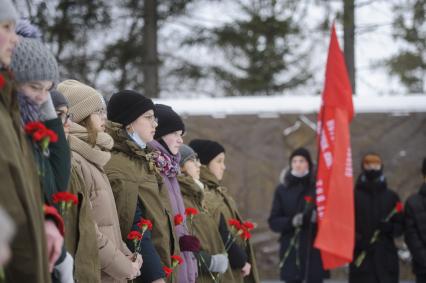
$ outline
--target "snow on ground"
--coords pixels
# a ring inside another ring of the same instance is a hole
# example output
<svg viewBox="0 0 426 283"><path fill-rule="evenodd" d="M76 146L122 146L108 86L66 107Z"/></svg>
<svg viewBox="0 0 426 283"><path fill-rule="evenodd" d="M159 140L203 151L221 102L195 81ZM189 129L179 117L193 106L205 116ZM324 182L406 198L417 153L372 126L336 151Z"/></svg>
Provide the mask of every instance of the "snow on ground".
<svg viewBox="0 0 426 283"><path fill-rule="evenodd" d="M265 96L243 97L208 98L188 99L156 99L154 102L169 105L175 109L179 114L191 116L209 115L216 117L222 117L228 115L247 115L272 116L284 113L295 113L299 114L306 113L315 113L319 111L321 96L290 96ZM354 107L356 113L388 113L401 114L413 112L426 112L426 96L422 95L410 95L406 96L400 95L394 95L390 96L359 96L354 97Z"/></svg>

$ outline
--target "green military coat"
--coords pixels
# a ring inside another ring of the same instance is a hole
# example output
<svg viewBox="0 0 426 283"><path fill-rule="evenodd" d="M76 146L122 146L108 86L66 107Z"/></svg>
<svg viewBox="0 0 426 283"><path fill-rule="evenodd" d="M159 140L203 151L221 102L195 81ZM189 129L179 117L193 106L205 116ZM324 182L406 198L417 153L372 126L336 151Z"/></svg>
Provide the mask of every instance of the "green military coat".
<svg viewBox="0 0 426 283"><path fill-rule="evenodd" d="M149 219L153 224L152 237L152 241L156 250L160 257L163 266L171 267L171 255L179 255L179 243L174 231L173 214L169 198L167 189L163 184L162 178L155 165L152 154L149 149L142 149L129 138L126 132L120 124L108 122L107 127L107 132L114 138L114 146L111 152L111 158L104 168L107 175L110 181L116 202L122 236L125 240L133 224L137 202L138 198L144 209L144 218ZM169 278L169 282L177 280L177 272L173 272L172 276ZM137 282L138 278L133 281Z"/></svg>
<svg viewBox="0 0 426 283"><path fill-rule="evenodd" d="M0 126L2 133L0 137L0 204L15 222L17 229L16 234L11 245L12 255L11 261L5 268L6 282L20 282L47 283L51 281L48 269L48 259L45 238L42 192L36 170L36 166L30 146L22 130L21 121L16 97L13 93L14 89L11 75L8 71L0 70L0 75L4 80L4 84L0 86Z"/></svg>
<svg viewBox="0 0 426 283"><path fill-rule="evenodd" d="M204 198L205 194L204 189L201 189L194 181L192 177L181 175L178 178L179 184L183 198L185 207L193 207L199 210L200 213L194 217L191 223L187 223L189 231L192 231L196 237L200 240L201 246L201 250L211 255L225 253L225 248L219 231L217 222L214 220L213 216L207 209ZM198 262L198 275L197 282L201 283L214 282L212 276L217 277L218 273L209 273L207 264L202 257L198 256L197 258ZM220 282L233 282L233 277L231 268L229 267L225 274L218 276L221 278Z"/></svg>
<svg viewBox="0 0 426 283"><path fill-rule="evenodd" d="M244 221L238 211L237 206L233 198L228 193L226 188L222 186L215 176L211 173L207 167L203 165L201 168L200 179L208 188L210 194L206 194L206 204L208 209L212 214L219 226L220 216L222 213L227 223L230 218L235 218L240 221ZM251 264L251 270L250 275L246 277L242 277L241 270L233 270L234 282L256 283L260 282L253 248L250 241L240 241L238 243L244 247L249 259L249 263Z"/></svg>

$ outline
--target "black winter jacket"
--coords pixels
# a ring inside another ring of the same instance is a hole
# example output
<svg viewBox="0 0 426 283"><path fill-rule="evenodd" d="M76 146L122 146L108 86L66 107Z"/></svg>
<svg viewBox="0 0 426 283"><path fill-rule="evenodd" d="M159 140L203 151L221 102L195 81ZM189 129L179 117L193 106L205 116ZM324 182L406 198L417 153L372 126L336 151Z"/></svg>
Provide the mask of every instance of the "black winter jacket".
<svg viewBox="0 0 426 283"><path fill-rule="evenodd" d="M355 242L354 261L362 251L367 251L367 254L362 264L357 268L353 262L350 266L349 283L397 283L399 278L399 268L397 250L394 242L394 238L403 235L404 214L398 213L393 216L388 223L384 223L385 219L395 207L399 199L398 195L393 191L387 188L387 184L383 175L370 182L362 173L357 181L355 189ZM376 229L381 230L378 240L373 244L369 243Z"/></svg>
<svg viewBox="0 0 426 283"><path fill-rule="evenodd" d="M322 282L322 279L326 277L327 273L323 270L319 250L313 248L313 243L317 230L317 226L309 221L313 210L314 206L307 210L306 205L305 196L315 197L315 181L311 175L300 178L294 176L287 172L283 183L278 186L275 193L270 216L268 220L269 225L273 232L281 233L280 242L280 250L279 255L281 261L285 252L289 246L291 240L295 232L292 222L293 217L298 213L305 212L304 222L299 238L300 242L299 251L300 267L296 263L296 250L293 249L286 260L285 264L281 269L281 279L285 281L303 280L305 273L306 258L308 253L310 254L309 269L309 278L308 283L317 282Z"/></svg>
<svg viewBox="0 0 426 283"><path fill-rule="evenodd" d="M419 192L413 195L407 200L405 208L405 218L406 224L405 241L413 257L413 271L416 275L421 274L426 275L426 183L424 183L420 189Z"/></svg>

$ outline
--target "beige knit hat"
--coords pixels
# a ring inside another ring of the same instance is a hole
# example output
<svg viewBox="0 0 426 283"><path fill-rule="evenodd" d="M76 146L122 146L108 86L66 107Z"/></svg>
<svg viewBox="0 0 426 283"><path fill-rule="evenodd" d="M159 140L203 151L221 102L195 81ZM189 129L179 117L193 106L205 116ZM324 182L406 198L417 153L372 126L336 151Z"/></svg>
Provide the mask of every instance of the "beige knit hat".
<svg viewBox="0 0 426 283"><path fill-rule="evenodd" d="M93 88L78 81L74 80L65 80L59 84L57 88L59 92L63 94L68 101L69 105L69 112L73 114L73 122L78 123L95 112L102 109L106 110L106 105L103 97L98 91Z"/></svg>

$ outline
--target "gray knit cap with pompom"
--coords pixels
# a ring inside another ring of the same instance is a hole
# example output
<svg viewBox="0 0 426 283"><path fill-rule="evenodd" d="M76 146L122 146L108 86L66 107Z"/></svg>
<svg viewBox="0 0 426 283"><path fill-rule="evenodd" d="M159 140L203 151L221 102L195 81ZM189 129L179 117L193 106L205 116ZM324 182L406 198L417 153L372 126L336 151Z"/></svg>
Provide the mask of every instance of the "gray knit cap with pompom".
<svg viewBox="0 0 426 283"><path fill-rule="evenodd" d="M0 22L8 21L10 20L16 22L18 21L18 14L11 0L0 0Z"/></svg>
<svg viewBox="0 0 426 283"><path fill-rule="evenodd" d="M56 59L47 47L41 40L41 34L38 29L30 24L28 20L22 20L17 23L16 32L19 36L19 42L13 52L11 66L10 66L18 83L24 83L32 81L52 81L56 84L59 80L59 71Z"/></svg>

